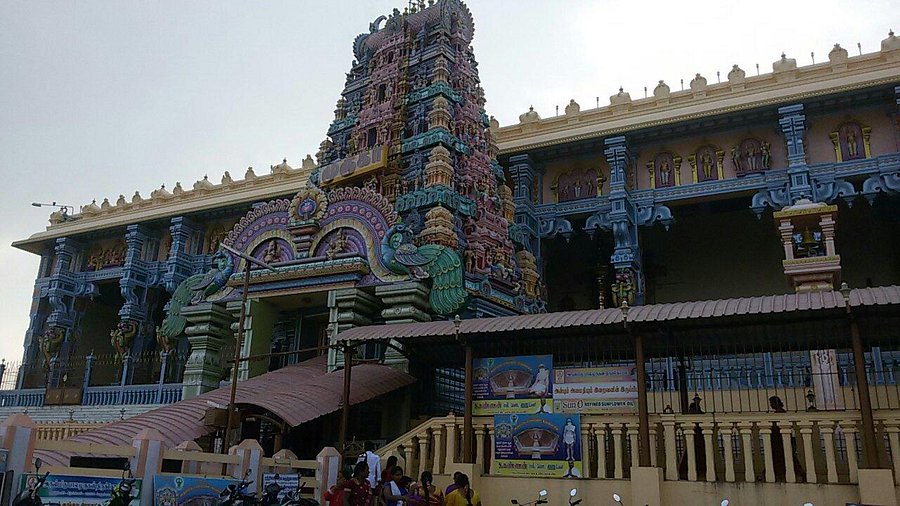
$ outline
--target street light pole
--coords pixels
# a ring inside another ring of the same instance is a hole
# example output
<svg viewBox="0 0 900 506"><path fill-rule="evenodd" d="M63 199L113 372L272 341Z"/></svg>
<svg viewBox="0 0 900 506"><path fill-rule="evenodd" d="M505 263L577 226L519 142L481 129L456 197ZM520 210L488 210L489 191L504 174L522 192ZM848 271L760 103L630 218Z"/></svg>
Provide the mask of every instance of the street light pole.
<svg viewBox="0 0 900 506"><path fill-rule="evenodd" d="M465 354L465 387L463 435L463 459L465 463L473 463L473 406L473 350L471 344L467 341L463 342ZM453 319L456 340L459 341L459 336L461 320L458 314Z"/></svg>
<svg viewBox="0 0 900 506"><path fill-rule="evenodd" d="M253 263L276 273L278 272L270 265L224 244L220 244L220 247L244 260L245 264L241 302L241 310L239 318L238 331L234 352L234 359L232 367L232 375L230 389L230 398L228 406L227 421L222 448L222 453L227 454L232 431L236 421L236 394L241 350L245 331L245 325L251 268Z"/></svg>

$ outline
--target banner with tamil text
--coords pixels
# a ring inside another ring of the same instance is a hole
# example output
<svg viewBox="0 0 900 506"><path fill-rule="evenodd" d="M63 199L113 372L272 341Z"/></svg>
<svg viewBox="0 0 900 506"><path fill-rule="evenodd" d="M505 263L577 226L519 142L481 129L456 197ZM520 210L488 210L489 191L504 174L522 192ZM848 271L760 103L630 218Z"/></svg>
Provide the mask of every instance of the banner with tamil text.
<svg viewBox="0 0 900 506"><path fill-rule="evenodd" d="M520 415L516 414L494 415L495 431L495 443L494 474L503 476L536 477L576 478L582 477L582 445L580 427L580 419L579 415L546 414Z"/></svg>
<svg viewBox="0 0 900 506"><path fill-rule="evenodd" d="M565 413L594 414L616 412L635 412L637 405L637 384L634 365L603 366L601 367L555 369L553 391L554 412Z"/></svg>

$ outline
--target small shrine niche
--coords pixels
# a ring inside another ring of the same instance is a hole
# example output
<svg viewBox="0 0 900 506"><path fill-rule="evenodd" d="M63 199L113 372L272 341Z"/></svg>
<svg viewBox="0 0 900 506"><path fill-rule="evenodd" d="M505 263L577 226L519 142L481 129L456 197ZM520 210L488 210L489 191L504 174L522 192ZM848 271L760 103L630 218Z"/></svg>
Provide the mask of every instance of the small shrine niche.
<svg viewBox="0 0 900 506"><path fill-rule="evenodd" d="M771 167L771 147L769 143L755 138L746 138L737 145L731 148L731 159L736 175L739 177L751 174L764 172Z"/></svg>
<svg viewBox="0 0 900 506"><path fill-rule="evenodd" d="M723 169L724 153L725 152L712 145L706 145L701 147L689 156L689 163L691 164L693 180L696 183L710 181L720 180L724 179Z"/></svg>
<svg viewBox="0 0 900 506"><path fill-rule="evenodd" d="M579 169L577 168L559 175L555 184L552 188L555 193L557 198L557 202L564 202L596 197L602 195L602 186L606 179L602 172L598 169Z"/></svg>
<svg viewBox="0 0 900 506"><path fill-rule="evenodd" d="M836 130L829 134L834 146L836 158L836 162L840 162L858 159L866 159L871 157L870 139L871 133L871 128L863 126L856 122L845 122L839 126Z"/></svg>
<svg viewBox="0 0 900 506"><path fill-rule="evenodd" d="M110 244L94 246L86 256L86 263L85 270L90 271L97 271L105 269L124 265L127 249L127 243L123 240L118 240Z"/></svg>
<svg viewBox="0 0 900 506"><path fill-rule="evenodd" d="M827 290L832 290L840 283L840 257L836 252L834 238L837 206L811 202L807 199L801 199L795 205L786 207L774 215L782 241L785 255L783 262L784 272L791 280L792 284L797 292L805 292Z"/></svg>
<svg viewBox="0 0 900 506"><path fill-rule="evenodd" d="M663 188L681 185L680 168L682 160L680 156L674 155L669 152L661 152L654 157L654 159L648 162L647 166L650 176L650 188Z"/></svg>

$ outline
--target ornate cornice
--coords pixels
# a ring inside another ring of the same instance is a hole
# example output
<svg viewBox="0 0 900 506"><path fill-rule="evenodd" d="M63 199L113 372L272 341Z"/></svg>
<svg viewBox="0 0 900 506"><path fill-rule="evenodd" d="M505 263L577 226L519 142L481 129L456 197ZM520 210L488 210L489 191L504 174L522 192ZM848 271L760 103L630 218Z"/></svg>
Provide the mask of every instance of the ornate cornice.
<svg viewBox="0 0 900 506"><path fill-rule="evenodd" d="M689 89L668 94L663 98L654 96L629 102L625 105L609 106L502 127L496 131L496 138L501 153L508 154L584 140L600 138L635 130L761 107L797 101L812 97L895 83L900 79L900 60L895 49L849 58L846 65L836 66L829 62L742 79L740 83L728 81L707 86L701 95Z"/></svg>

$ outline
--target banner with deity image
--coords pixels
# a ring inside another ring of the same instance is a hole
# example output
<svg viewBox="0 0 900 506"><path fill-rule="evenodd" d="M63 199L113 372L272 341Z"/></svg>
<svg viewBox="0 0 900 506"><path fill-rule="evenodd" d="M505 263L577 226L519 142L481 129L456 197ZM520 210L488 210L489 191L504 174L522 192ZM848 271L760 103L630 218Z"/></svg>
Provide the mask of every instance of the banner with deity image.
<svg viewBox="0 0 900 506"><path fill-rule="evenodd" d="M529 356L475 359L473 366L474 371L473 392L473 411L474 415L551 413L553 408L552 397L553 379L552 356L547 355Z"/></svg>
<svg viewBox="0 0 900 506"><path fill-rule="evenodd" d="M500 476L579 478L583 475L581 452L582 448L580 420L579 415L552 414L534 414L530 415L510 414L499 414L494 416L495 432L495 450L493 473Z"/></svg>
<svg viewBox="0 0 900 506"><path fill-rule="evenodd" d="M154 506L214 506L220 503L220 493L231 484L235 484L239 481L235 479L162 474L154 477Z"/></svg>
<svg viewBox="0 0 900 506"><path fill-rule="evenodd" d="M563 413L595 414L617 412L635 412L637 407L637 386L635 365L623 365L585 368L572 368L558 369L554 370L553 395L554 412Z"/></svg>

